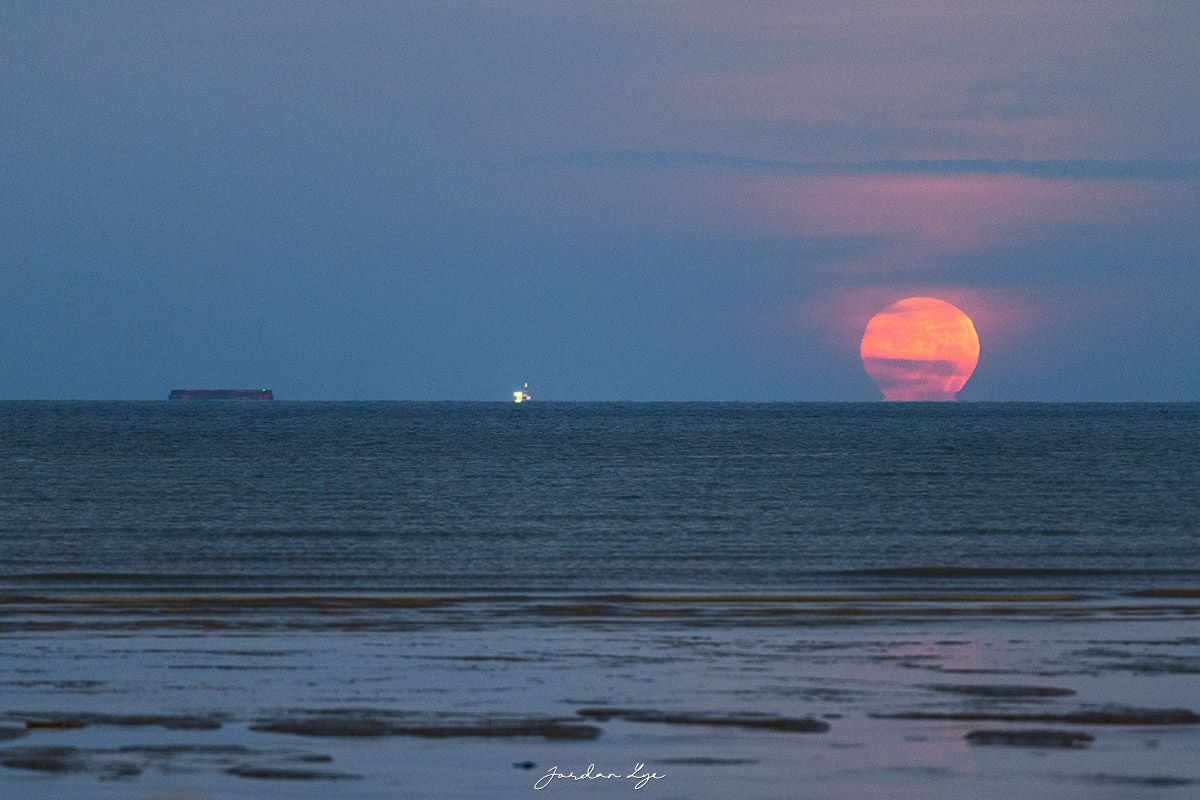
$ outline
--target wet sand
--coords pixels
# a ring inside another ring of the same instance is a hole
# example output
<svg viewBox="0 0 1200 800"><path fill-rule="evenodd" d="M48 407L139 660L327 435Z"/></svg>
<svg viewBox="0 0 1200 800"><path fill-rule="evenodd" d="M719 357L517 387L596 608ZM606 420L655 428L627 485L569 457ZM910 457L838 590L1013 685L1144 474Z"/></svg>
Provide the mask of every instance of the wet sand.
<svg viewBox="0 0 1200 800"><path fill-rule="evenodd" d="M370 798L557 797L766 798L1190 798L1200 791L1200 625L1200 593L1189 587L1113 593L964 591L909 586L878 593L666 595L121 595L9 594L0 598L0 786L5 796L36 798ZM639 763L663 776L636 790L631 779L554 780L542 791L532 787L549 770L627 774Z"/></svg>

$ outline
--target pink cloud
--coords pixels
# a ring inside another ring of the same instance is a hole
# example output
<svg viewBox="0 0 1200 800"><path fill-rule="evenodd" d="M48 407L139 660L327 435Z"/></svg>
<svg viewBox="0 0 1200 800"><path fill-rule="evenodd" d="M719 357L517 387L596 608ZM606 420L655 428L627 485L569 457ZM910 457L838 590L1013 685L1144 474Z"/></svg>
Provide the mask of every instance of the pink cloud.
<svg viewBox="0 0 1200 800"><path fill-rule="evenodd" d="M896 274L924 266L937 257L981 248L1001 242L1025 228L1084 219L1121 219L1145 203L1149 189L1141 184L1092 181L1058 181L1010 175L868 175L807 178L772 176L748 183L745 204L758 210L757 226L764 231L810 235L855 235L884 237L892 243L884 251L854 262L832 265L833 271Z"/></svg>

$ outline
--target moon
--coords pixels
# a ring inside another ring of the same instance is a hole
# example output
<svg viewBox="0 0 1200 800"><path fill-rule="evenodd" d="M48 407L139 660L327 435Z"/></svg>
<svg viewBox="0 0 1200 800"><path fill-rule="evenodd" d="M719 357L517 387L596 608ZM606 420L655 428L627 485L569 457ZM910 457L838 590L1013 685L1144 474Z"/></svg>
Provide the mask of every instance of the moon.
<svg viewBox="0 0 1200 800"><path fill-rule="evenodd" d="M971 318L953 304L931 297L910 297L892 303L869 320L860 343L860 355L865 370L879 388L885 401L952 401L970 378L978 362L980 347L978 336Z"/></svg>

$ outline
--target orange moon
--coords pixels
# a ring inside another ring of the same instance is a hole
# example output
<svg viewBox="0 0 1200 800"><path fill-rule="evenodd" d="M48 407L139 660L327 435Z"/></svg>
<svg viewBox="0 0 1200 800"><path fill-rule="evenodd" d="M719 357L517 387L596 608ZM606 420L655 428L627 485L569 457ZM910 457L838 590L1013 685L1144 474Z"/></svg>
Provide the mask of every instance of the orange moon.
<svg viewBox="0 0 1200 800"><path fill-rule="evenodd" d="M954 305L938 299L925 297L909 297L893 303L871 318L866 327L860 346L860 354L864 368L888 401L953 401L972 374L977 364L980 351L979 339L971 318Z"/></svg>

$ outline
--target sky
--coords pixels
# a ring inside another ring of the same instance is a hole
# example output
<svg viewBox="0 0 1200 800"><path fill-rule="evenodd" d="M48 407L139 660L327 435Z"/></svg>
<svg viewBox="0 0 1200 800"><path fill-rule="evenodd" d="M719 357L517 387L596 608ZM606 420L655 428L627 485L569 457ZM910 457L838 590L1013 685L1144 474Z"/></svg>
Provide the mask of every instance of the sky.
<svg viewBox="0 0 1200 800"><path fill-rule="evenodd" d="M881 396L859 362L859 340L869 317L903 296L932 296L957 304L976 323L980 361L960 400L1200 400L1200 3L1189 2L853 2L507 2L499 3L5 3L0 6L0 399L164 399L171 388L272 387L279 399L505 400L525 380L538 399L869 401Z"/></svg>

